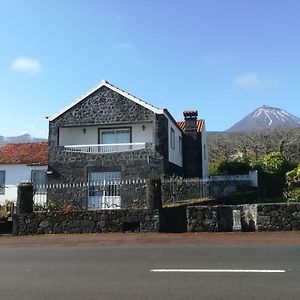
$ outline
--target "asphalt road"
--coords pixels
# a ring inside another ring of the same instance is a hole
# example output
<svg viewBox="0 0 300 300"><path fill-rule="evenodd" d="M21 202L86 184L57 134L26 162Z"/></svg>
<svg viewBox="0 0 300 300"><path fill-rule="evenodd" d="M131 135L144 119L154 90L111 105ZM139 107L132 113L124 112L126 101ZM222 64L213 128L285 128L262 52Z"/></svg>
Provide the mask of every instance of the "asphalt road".
<svg viewBox="0 0 300 300"><path fill-rule="evenodd" d="M40 299L132 299L181 299L273 299L300 299L300 244L248 244L191 244L179 245L175 244L96 245L65 246L57 245L41 246L37 245L15 246L0 246L0 299ZM286 272L276 273L195 273L167 273L150 272L154 269L164 269L251 270L281 270Z"/></svg>

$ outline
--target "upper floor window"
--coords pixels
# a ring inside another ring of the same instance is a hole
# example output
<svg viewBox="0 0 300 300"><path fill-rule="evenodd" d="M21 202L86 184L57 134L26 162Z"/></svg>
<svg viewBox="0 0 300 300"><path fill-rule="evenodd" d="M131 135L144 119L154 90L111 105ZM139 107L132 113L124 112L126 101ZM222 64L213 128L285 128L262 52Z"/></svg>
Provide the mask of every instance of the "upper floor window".
<svg viewBox="0 0 300 300"><path fill-rule="evenodd" d="M100 143L103 144L111 144L130 143L131 141L131 132L129 128L122 129L118 128L119 129L114 129L100 130Z"/></svg>
<svg viewBox="0 0 300 300"><path fill-rule="evenodd" d="M4 194L5 192L5 172L4 170L0 170L0 194Z"/></svg>
<svg viewBox="0 0 300 300"><path fill-rule="evenodd" d="M183 137L179 136L179 154L182 154L182 138Z"/></svg>
<svg viewBox="0 0 300 300"><path fill-rule="evenodd" d="M171 128L170 131L170 145L172 149L175 149L175 132L173 128Z"/></svg>

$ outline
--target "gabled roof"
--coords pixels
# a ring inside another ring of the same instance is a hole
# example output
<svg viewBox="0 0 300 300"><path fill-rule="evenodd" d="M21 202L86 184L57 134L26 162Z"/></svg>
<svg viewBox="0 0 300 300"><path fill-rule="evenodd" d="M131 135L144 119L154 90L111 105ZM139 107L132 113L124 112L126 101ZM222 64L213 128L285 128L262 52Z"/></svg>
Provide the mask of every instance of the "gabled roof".
<svg viewBox="0 0 300 300"><path fill-rule="evenodd" d="M136 97L124 91L113 85L105 80L102 80L99 84L78 98L74 100L74 101L57 113L51 116L45 117L50 121L51 121L55 119L70 109L74 106L82 101L87 97L99 89L104 86L127 98L128 99L148 109L157 114L164 114L163 109L160 109Z"/></svg>
<svg viewBox="0 0 300 300"><path fill-rule="evenodd" d="M197 120L196 123L196 129L197 133L201 133L204 127L204 125L205 121L201 119L202 120ZM181 121L177 122L178 125L182 131L185 131L185 127L186 125L185 121Z"/></svg>
<svg viewBox="0 0 300 300"><path fill-rule="evenodd" d="M47 165L48 159L48 143L21 143L17 144L7 144L1 147L0 148L0 164L15 164L38 165Z"/></svg>

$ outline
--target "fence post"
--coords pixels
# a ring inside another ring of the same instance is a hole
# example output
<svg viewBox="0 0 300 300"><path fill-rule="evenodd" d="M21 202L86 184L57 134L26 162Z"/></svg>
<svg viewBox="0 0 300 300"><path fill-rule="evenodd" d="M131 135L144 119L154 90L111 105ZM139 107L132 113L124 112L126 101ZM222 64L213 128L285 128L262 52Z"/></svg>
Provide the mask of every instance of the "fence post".
<svg viewBox="0 0 300 300"><path fill-rule="evenodd" d="M17 212L18 214L31 213L33 212L33 184L31 183L26 183L28 182L24 183L20 183L18 187L17 198Z"/></svg>
<svg viewBox="0 0 300 300"><path fill-rule="evenodd" d="M161 187L161 180L159 179L149 179L147 180L146 189L146 198L148 205L149 209L160 209L162 206Z"/></svg>

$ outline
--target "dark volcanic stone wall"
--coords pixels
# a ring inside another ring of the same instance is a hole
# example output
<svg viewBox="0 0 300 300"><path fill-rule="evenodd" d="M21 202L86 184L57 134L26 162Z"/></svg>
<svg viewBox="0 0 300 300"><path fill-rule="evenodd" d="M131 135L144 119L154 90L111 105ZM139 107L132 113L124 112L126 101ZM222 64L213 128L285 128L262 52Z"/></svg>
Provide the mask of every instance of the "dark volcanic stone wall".
<svg viewBox="0 0 300 300"><path fill-rule="evenodd" d="M152 121L154 116L153 112L119 94L104 86L103 86L85 99L77 104L76 106L67 111L56 119L50 122L50 124L55 126L84 125L113 124L133 122Z"/></svg>
<svg viewBox="0 0 300 300"><path fill-rule="evenodd" d="M48 176L48 180L49 184L69 183L86 183L88 180L88 172L94 172L117 171L121 172L121 176L122 180L127 180L139 178L141 179L148 178L159 178L163 172L163 158L151 149L146 149L128 152L99 154L71 153L65 152L62 147L56 147L52 149L52 155L56 158L49 163L49 168L52 172L52 175ZM87 195L86 189L66 190L54 189L48 192L48 199L62 206L67 203L76 204L82 207L86 207ZM121 189L121 200L122 207L136 207L138 202L143 208L147 205L144 203L145 199L146 189L135 185L129 185ZM155 163L151 162L155 159Z"/></svg>
<svg viewBox="0 0 300 300"><path fill-rule="evenodd" d="M300 203L293 203L287 204L257 204L257 229L260 231L281 231L300 230Z"/></svg>
<svg viewBox="0 0 300 300"><path fill-rule="evenodd" d="M42 212L30 214L14 215L13 226L14 235L42 234L59 233L89 233L112 232L137 231L159 232L159 215L158 210L125 210L121 209L119 210L82 211L68 212L69 213L60 212Z"/></svg>

